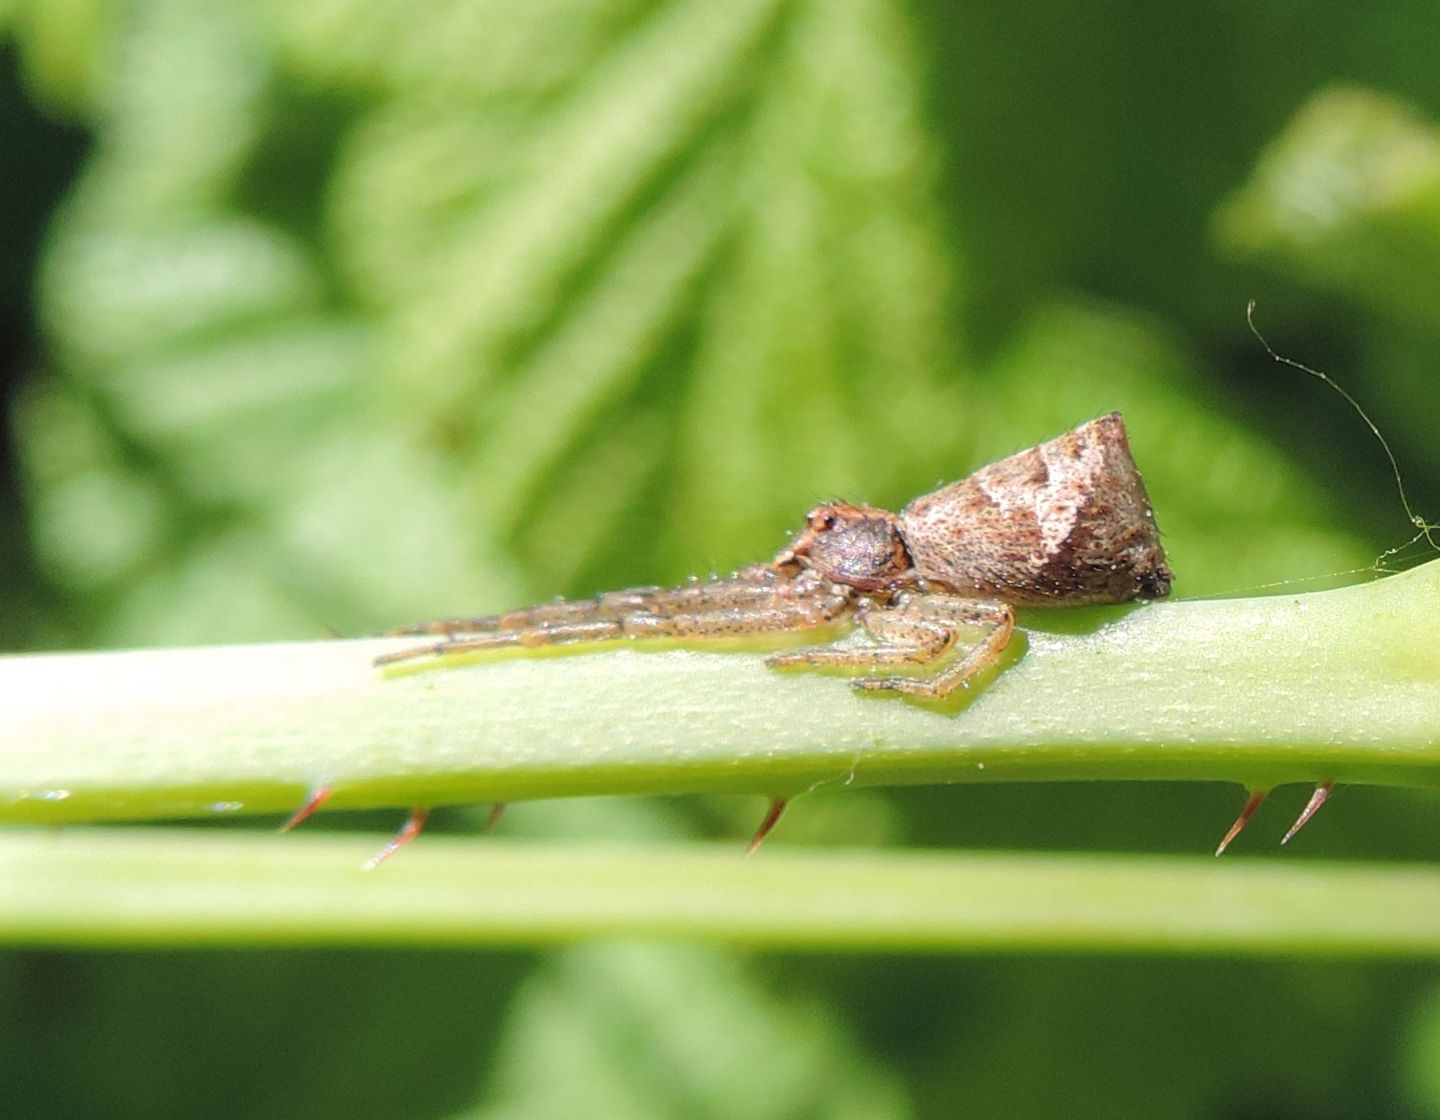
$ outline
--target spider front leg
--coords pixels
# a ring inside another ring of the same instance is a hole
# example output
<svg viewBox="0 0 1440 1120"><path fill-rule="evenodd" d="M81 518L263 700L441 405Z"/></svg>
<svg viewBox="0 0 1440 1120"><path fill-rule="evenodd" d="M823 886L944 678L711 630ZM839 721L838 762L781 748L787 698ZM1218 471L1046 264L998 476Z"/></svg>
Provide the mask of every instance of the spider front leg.
<svg viewBox="0 0 1440 1120"><path fill-rule="evenodd" d="M1006 604L991 600L976 600L950 595L928 593L903 595L891 606L871 605L858 614L858 622L878 642L852 647L808 647L771 656L771 665L820 665L864 668L885 665L926 665L943 657L955 644L961 628L984 628L984 634L980 641L932 677L863 677L853 682L853 687L865 691L894 691L935 698L944 698L971 677L994 662L1007 646L1014 629L1013 610Z"/></svg>
<svg viewBox="0 0 1440 1120"><path fill-rule="evenodd" d="M503 615L433 624L445 637L432 643L384 654L373 660L377 667L420 658L507 647L533 648L621 639L671 638L684 640L759 635L816 628L836 621L853 610L851 590L808 573L788 577L769 569L755 568L729 578L699 582L677 589L646 588L606 594L591 600L561 601ZM472 632L456 632L448 628L466 622L475 625Z"/></svg>

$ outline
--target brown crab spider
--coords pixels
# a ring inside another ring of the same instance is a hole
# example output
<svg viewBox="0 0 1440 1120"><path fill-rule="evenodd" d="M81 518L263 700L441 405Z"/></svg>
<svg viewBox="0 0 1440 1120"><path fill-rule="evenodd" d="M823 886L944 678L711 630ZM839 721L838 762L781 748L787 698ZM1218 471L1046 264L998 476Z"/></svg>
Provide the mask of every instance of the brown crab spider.
<svg viewBox="0 0 1440 1120"><path fill-rule="evenodd" d="M375 658L376 666L494 648L530 648L608 640L744 638L848 624L868 635L860 645L806 647L774 653L766 660L773 666L829 666L872 671L851 682L858 690L899 692L929 698L945 698L999 659L1014 632L1014 607L1117 603L1167 595L1171 580L1144 485L1131 456L1121 416L1112 412L917 499L897 513L861 504L829 503L811 510L794 541L769 562L677 588L650 587L608 592L586 600L561 600L490 616L446 619L391 631L393 635L433 635L436 640ZM424 810L416 810L381 859L418 832ZM753 851L777 820L785 802L776 798L749 848ZM291 820L304 819L329 792L321 790ZM939 665L930 675L906 674L898 670ZM956 649L967 630L979 636L966 650Z"/></svg>
<svg viewBox="0 0 1440 1120"><path fill-rule="evenodd" d="M1130 455L1121 417L1113 412L916 500L897 513L865 505L833 502L811 510L798 537L771 561L719 578L670 589L654 587L607 592L587 600L562 600L491 616L439 620L393 631L391 635L436 635L436 641L380 656L377 665L493 648L528 648L616 639L750 637L850 622L872 639L856 647L817 646L785 651L767 658L771 665L841 666L861 669L931 665L953 651L962 632L978 628L984 635L969 651L944 663L933 675L866 675L852 682L857 689L943 698L998 659L1014 629L1014 606L1069 606L1162 597L1172 582L1142 481Z"/></svg>

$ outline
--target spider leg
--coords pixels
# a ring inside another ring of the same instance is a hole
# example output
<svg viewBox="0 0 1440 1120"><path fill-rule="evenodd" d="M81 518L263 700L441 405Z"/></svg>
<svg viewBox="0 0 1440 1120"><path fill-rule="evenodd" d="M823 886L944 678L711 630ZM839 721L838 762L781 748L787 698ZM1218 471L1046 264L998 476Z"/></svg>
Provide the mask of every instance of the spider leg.
<svg viewBox="0 0 1440 1120"><path fill-rule="evenodd" d="M1008 605L997 601L965 599L961 597L928 594L911 598L886 620L893 629L903 633L907 626L921 634L927 629L938 630L947 635L946 649L953 645L960 627L985 627L984 636L964 654L945 666L932 677L863 678L854 682L854 687L866 691L897 691L926 697L943 698L997 660L1010 641L1014 627L1014 613Z"/></svg>
<svg viewBox="0 0 1440 1120"><path fill-rule="evenodd" d="M880 641L850 646L808 646L776 653L766 659L771 666L794 666L799 665L861 668L879 665L925 664L939 657L953 644L954 634L942 627L909 621L897 626L887 608L877 608L867 604L857 612L856 621L869 633Z"/></svg>
<svg viewBox="0 0 1440 1120"><path fill-rule="evenodd" d="M436 642L381 655L373 661L377 667L413 659L504 647L528 648L618 639L736 637L818 627L835 621L852 609L851 590L809 574L786 578L767 568L754 568L723 580L705 581L670 590L643 589L611 593L589 600L549 604L476 621L486 624L467 633L448 633Z"/></svg>
<svg viewBox="0 0 1440 1120"><path fill-rule="evenodd" d="M620 620L602 620L591 622L555 623L536 628L445 637L432 643L380 655L372 661L378 667L414 659L479 650L511 647L534 648L549 645L605 640L625 636Z"/></svg>
<svg viewBox="0 0 1440 1120"><path fill-rule="evenodd" d="M770 663L780 665L804 664L863 667L903 664L924 665L938 660L954 646L962 627L984 627L984 637L967 652L932 677L862 677L852 684L861 691L894 691L939 698L947 695L997 659L1010 640L1014 626L1013 610L1002 602L931 593L901 596L893 606L871 606L859 613L858 621L878 642L846 648L818 647L789 651L770 657Z"/></svg>
<svg viewBox="0 0 1440 1120"><path fill-rule="evenodd" d="M652 586L605 592L588 599L556 599L546 603L487 616L461 617L426 622L387 631L387 637L431 634L445 636L531 630L577 623L619 619L631 614L675 615L762 602L781 584L792 582L770 565L754 565L723 579L697 580L676 588Z"/></svg>

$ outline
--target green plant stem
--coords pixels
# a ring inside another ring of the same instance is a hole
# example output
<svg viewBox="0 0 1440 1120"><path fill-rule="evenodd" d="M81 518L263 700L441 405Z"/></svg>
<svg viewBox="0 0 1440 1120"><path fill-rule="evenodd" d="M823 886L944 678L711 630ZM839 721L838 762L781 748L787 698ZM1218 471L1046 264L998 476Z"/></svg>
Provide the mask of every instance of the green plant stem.
<svg viewBox="0 0 1440 1120"><path fill-rule="evenodd" d="M0 878L7 886L0 918L0 943L96 946L255 944L276 945L533 945L596 936L707 938L760 946L838 950L976 951L1133 951L1243 955L1317 954L1433 957L1440 953L1440 874L1430 868L1162 857L773 850L743 861L733 845L633 846L430 839L372 875L357 868L374 837L319 835L287 837L165 829L0 835Z"/></svg>
<svg viewBox="0 0 1440 1120"><path fill-rule="evenodd" d="M738 791L788 796L820 784L1109 779L1225 780L1257 787L1321 779L1401 785L1440 785L1440 561L1400 575L1337 591L1247 599L1161 603L1120 610L1034 613L1008 664L953 705L924 704L896 696L856 694L833 674L769 669L755 652L628 648L473 658L469 663L387 676L371 668L371 656L399 645L395 639L132 652L16 656L0 659L0 821L66 821L288 811L317 785L333 787L333 806L420 805L598 794Z"/></svg>

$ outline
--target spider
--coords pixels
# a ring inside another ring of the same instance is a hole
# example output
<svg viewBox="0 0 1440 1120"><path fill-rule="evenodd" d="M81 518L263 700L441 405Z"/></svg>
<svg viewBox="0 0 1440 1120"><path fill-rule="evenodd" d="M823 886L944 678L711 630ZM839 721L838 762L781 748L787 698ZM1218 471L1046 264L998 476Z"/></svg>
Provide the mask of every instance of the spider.
<svg viewBox="0 0 1440 1120"><path fill-rule="evenodd" d="M677 588L647 587L603 593L591 599L552 602L490 616L446 619L391 631L391 635L434 635L436 640L377 657L376 666L484 649L537 647L617 639L749 637L849 624L868 635L861 644L811 646L772 653L766 661L773 666L835 666L875 671L851 681L854 688L944 698L998 660L1014 632L1014 607L1106 604L1168 595L1171 579L1145 488L1131 456L1121 415L1112 412L921 497L897 512L839 501L809 511L802 531L769 562ZM417 807L398 834L364 866L373 868L420 833L428 810ZM746 852L755 850L778 820L787 801L774 798ZM322 805L332 792L322 785L284 827L297 825ZM929 675L895 673L895 668L939 666ZM962 632L979 633L968 649L956 650Z"/></svg>
<svg viewBox="0 0 1440 1120"><path fill-rule="evenodd" d="M1165 597L1172 582L1143 483L1130 454L1121 416L1112 412L915 500L898 513L862 504L828 503L809 511L802 532L770 562L676 588L647 587L603 593L591 599L553 602L491 616L446 619L391 631L391 635L438 635L437 641L379 656L376 666L484 649L592 642L611 639L748 637L851 623L870 636L862 645L812 646L775 653L766 660L774 666L839 666L866 669L942 664L930 675L865 675L851 682L856 689L943 698L997 660L1012 637L1015 606L1072 606ZM964 654L943 662L967 628L982 635Z"/></svg>

